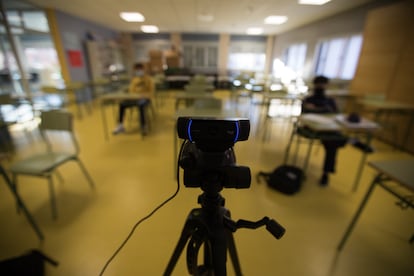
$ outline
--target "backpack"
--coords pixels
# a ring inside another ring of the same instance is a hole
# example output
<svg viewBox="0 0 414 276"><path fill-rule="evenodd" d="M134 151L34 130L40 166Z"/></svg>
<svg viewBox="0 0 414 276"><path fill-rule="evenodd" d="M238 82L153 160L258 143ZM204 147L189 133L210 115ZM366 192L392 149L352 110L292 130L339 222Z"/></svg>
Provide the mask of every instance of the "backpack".
<svg viewBox="0 0 414 276"><path fill-rule="evenodd" d="M55 266L59 265L56 261L45 255L41 252L37 250L33 250L22 255L4 260L0 260L0 275L16 276L25 275L37 276L41 276L45 275L45 261Z"/></svg>
<svg viewBox="0 0 414 276"><path fill-rule="evenodd" d="M304 175L303 170L295 166L289 165L282 165L278 167L272 172L259 172L257 175L257 180L260 184L260 178L264 178L268 185L270 187L284 194L291 195L296 193L300 190L302 183L304 179Z"/></svg>

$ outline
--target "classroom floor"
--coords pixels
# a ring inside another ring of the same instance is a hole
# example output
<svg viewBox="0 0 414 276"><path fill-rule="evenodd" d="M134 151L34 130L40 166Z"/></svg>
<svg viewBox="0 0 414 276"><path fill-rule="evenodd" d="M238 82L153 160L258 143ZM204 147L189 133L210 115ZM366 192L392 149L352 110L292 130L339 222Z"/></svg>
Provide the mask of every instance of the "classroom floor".
<svg viewBox="0 0 414 276"><path fill-rule="evenodd" d="M361 152L350 146L340 150L336 174L332 175L328 188L318 186L324 149L317 146L312 153L306 180L301 191L292 197L271 190L263 183L258 183L255 176L260 170L270 171L283 162L283 156L290 132L291 122L285 118L273 120L270 136L263 141L263 128L257 125L262 106L258 104L251 105L242 99L237 107L251 118L252 128L249 140L235 144L237 163L250 167L253 176L250 189L224 189L221 193L234 219L258 220L265 216L275 219L287 229L285 235L278 241L263 227L256 230L240 229L234 235L243 275L330 276L349 276L385 275L402 276L414 275L414 245L407 242L414 232L413 210L402 210L396 204L396 199L381 189L376 189L342 252L338 254L336 248L361 199L374 175L374 170L366 165L357 191L352 193L352 187ZM66 164L60 171L65 182L56 181L58 220L51 220L47 182L43 179L24 177L19 178L21 195L46 237L41 243L24 217L16 212L15 202L5 185L0 185L0 260L23 254L30 249L38 249L59 262L59 267L46 266L47 275L71 276L76 275L99 275L105 263L125 239L135 223L147 215L157 206L175 192L177 185L174 175L173 138L175 121L173 93L166 93L157 103L157 111L149 136L141 137L134 119L127 118L127 133L104 139L101 117L97 104L93 113L75 121L76 134L81 146L81 157L95 181L96 189L92 191L75 163ZM162 275L179 237L188 213L194 208L198 208L197 197L202 191L198 188L187 188L182 185L178 195L137 228L128 242L107 268L104 275ZM374 141L375 152L367 160L408 157L408 155L397 151L378 141ZM16 129L13 133L20 157L33 149L29 144L35 136ZM172 275L186 275L186 252L182 252ZM235 275L229 259L227 263L228 275ZM106 111L109 119L113 110L108 107ZM218 92L219 96L227 98L226 92ZM298 156L303 158L305 151L301 150ZM111 120L110 130L114 126Z"/></svg>

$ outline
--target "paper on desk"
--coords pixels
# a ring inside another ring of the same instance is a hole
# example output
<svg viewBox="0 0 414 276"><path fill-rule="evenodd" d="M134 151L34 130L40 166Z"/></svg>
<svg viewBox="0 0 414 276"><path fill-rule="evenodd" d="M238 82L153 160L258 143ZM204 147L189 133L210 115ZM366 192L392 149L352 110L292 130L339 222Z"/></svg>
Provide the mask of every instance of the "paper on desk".
<svg viewBox="0 0 414 276"><path fill-rule="evenodd" d="M356 123L349 122L347 119L347 115L343 114L341 114L335 116L335 120L342 125L348 128L368 129L375 129L379 128L379 125L377 123L364 118L361 118L360 122Z"/></svg>
<svg viewBox="0 0 414 276"><path fill-rule="evenodd" d="M305 114L301 115L300 120L301 123L315 129L316 130L335 130L339 129L339 125L335 122L335 118L326 114L323 114L325 115L309 113L311 114Z"/></svg>

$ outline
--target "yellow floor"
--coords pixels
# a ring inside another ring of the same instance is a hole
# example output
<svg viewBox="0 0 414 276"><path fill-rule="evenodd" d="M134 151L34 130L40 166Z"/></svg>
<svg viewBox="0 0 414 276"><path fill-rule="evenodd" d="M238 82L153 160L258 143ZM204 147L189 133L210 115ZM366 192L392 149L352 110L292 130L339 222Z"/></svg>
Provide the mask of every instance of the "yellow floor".
<svg viewBox="0 0 414 276"><path fill-rule="evenodd" d="M250 112L252 127L251 135L248 141L236 143L235 149L238 164L250 166L253 177L250 189L224 189L222 193L234 219L258 220L264 216L272 217L286 228L286 235L278 241L263 228L255 230L240 229L234 235L242 269L244 275L330 276L367 275L414 275L414 245L407 242L414 232L413 210L401 210L395 205L396 199L380 189L375 191L341 254L336 254L336 248L369 183L375 172L366 165L357 192L351 191L357 165L361 153L349 146L340 151L336 174L332 176L330 185L324 189L318 186L324 149L317 146L313 152L306 181L301 192L293 196L287 196L271 190L264 183L258 184L254 176L260 170L268 171L281 164L290 126L287 120L274 120L270 140L263 142L261 128L257 126L261 105L252 105ZM98 275L105 263L125 238L135 223L150 212L159 204L174 193L177 185L173 175L173 148L174 102L172 97L167 95L157 105L157 115L149 135L142 138L133 120L127 120L127 133L115 137L111 135L108 142L104 139L100 112L96 105L93 113L75 121L76 133L81 146L81 157L96 182L95 192L91 190L76 164L68 164L59 171L64 178L64 183L56 182L59 218L54 222L51 217L47 184L45 180L26 177L19 178L21 195L47 238L41 243L23 216L16 213L15 202L5 185L0 185L0 260L19 255L30 249L36 248L60 262L57 268L47 265L47 275ZM178 196L139 226L127 244L107 268L105 275L162 275L177 242L186 218L190 210L198 207L197 198L202 190L198 188L186 188L182 186ZM369 160L407 156L375 141L377 152L369 156ZM19 130L13 133L20 150L30 150L29 143L31 138ZM172 275L186 275L186 259L183 252ZM227 264L229 275L234 275L230 260ZM246 111L248 104L241 102L241 108ZM111 117L111 109L107 108L107 116Z"/></svg>

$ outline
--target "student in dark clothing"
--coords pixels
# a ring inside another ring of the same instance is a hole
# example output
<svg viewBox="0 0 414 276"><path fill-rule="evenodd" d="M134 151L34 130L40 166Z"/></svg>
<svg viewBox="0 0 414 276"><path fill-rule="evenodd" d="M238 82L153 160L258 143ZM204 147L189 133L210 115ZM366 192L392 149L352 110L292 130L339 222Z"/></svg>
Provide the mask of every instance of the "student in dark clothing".
<svg viewBox="0 0 414 276"><path fill-rule="evenodd" d="M302 113L338 113L337 106L334 99L330 98L325 95L325 90L328 83L329 79L323 76L316 76L313 81L314 86L312 95L305 98L302 103ZM338 132L321 132L320 135L326 137L326 139L322 138L320 140L325 150L325 155L322 176L320 180L320 186L326 186L329 182L329 173L334 173L335 169L337 150L342 147L347 143L347 137Z"/></svg>

